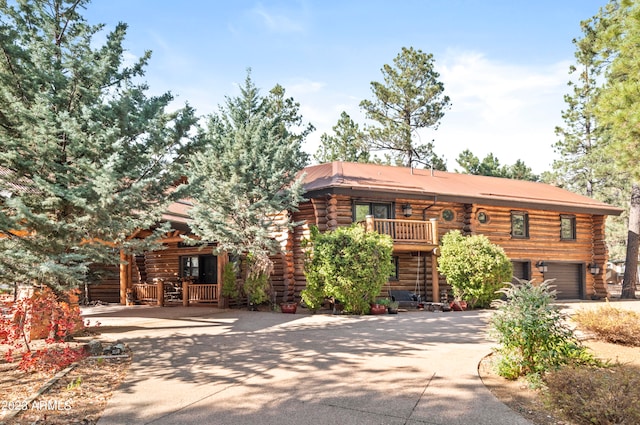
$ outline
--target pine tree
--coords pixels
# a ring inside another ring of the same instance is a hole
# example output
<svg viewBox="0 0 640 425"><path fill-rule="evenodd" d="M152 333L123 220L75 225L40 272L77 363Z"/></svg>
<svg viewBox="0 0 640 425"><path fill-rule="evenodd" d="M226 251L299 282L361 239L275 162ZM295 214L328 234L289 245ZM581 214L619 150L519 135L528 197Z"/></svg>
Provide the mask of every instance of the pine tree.
<svg viewBox="0 0 640 425"><path fill-rule="evenodd" d="M313 158L320 163L335 161L359 162L364 163L370 162L370 153L358 124L354 122L350 116L343 110L337 123L333 128L334 135L332 136L325 133L320 138L320 146Z"/></svg>
<svg viewBox="0 0 640 425"><path fill-rule="evenodd" d="M462 168L462 173L506 178L522 180L538 181L539 177L532 172L531 168L527 166L522 160L518 160L511 166L504 166L500 165L500 161L491 153L487 154L481 162L470 150L467 149L458 155L457 162Z"/></svg>
<svg viewBox="0 0 640 425"><path fill-rule="evenodd" d="M374 100L363 100L360 104L367 117L381 125L368 127L366 131L371 150L380 150L389 152L395 162L408 166L420 164L442 170L446 170L445 160L435 154L433 142L423 144L415 143L413 138L419 128L436 128L450 102L449 97L444 94L444 85L438 80L439 74L435 71L433 55L411 48L404 48L393 61L395 66L385 64L381 70L384 78L384 83L372 81L371 86Z"/></svg>
<svg viewBox="0 0 640 425"><path fill-rule="evenodd" d="M545 175L545 180L560 187L616 205L624 205L630 194L629 175L617 169L608 152L611 139L606 126L599 125L595 112L596 101L601 88L598 82L602 77L607 65L597 47L598 34L604 30L610 21L605 16L600 15L591 19L581 22L582 37L574 40L576 65L571 65L569 73L575 77L567 84L572 91L564 97L567 107L562 113L564 126L556 128L556 134L562 138L555 143L554 148L561 158L553 162L553 173ZM623 257L626 249L626 223L628 219L628 210L619 217L611 216L607 218L606 235L610 258L618 259Z"/></svg>
<svg viewBox="0 0 640 425"><path fill-rule="evenodd" d="M146 242L132 238L137 230L150 228L156 224L170 198L166 192L183 173L182 165L195 144L185 137L195 120L193 110L188 106L168 114L164 109L173 99L170 93L150 98L145 95L147 85L139 81L150 57L149 51L131 66L124 66L123 46L127 25L120 24L108 34L104 45L95 47L95 36L105 28L101 25L89 25L80 13L89 0L23 0L12 6L0 1L0 165L0 279L4 282L26 282L49 286L57 290L74 287L86 281L89 264L94 263L118 264L118 248L132 253L140 250ZM173 196L182 195L180 187Z"/></svg>
<svg viewBox="0 0 640 425"><path fill-rule="evenodd" d="M282 217L279 213L294 210L302 199L302 181L297 173L307 164L308 156L301 150L301 144L313 127L309 125L304 126L298 111L300 106L290 98L285 98L285 90L279 84L265 97L261 96L248 74L239 97L227 98L225 106L221 106L218 113L210 116L203 138L208 144L206 150L195 155L189 168L189 180L199 188L193 193L194 207L190 212L194 219L193 230L202 240L216 242L215 253L225 253L249 258L250 274L258 275L270 272L271 263L268 257L279 249L278 241L273 238L273 233L291 226L288 216ZM298 133L294 132L294 128L303 129Z"/></svg>
<svg viewBox="0 0 640 425"><path fill-rule="evenodd" d="M605 76L606 81L600 92L596 102L595 114L600 125L604 126L611 140L607 148L607 154L614 158L618 170L630 176L631 188L624 280L622 291L622 298L634 298L638 279L637 269L640 240L640 170L637 165L640 160L640 94L637 89L640 84L640 62L638 62L638 45L640 45L640 5L636 2L628 0L612 0L594 20L598 29L596 46L598 52L607 63Z"/></svg>

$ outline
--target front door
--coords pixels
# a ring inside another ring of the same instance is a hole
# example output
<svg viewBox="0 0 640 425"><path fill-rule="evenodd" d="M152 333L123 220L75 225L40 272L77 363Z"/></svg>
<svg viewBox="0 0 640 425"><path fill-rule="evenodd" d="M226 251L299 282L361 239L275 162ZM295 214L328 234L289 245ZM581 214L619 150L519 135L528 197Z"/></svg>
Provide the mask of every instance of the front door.
<svg viewBox="0 0 640 425"><path fill-rule="evenodd" d="M181 257L181 268L180 273L181 277L190 277L193 283L217 283L217 257L213 255L190 255Z"/></svg>

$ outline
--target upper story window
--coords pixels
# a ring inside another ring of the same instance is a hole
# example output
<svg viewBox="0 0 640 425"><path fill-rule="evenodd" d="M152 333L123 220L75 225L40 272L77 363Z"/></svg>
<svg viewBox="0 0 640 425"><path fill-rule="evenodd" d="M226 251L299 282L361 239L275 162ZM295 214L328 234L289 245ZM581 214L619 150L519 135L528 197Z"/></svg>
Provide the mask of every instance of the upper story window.
<svg viewBox="0 0 640 425"><path fill-rule="evenodd" d="M478 211L476 216L479 223L483 224L487 224L488 223L490 219L489 216L486 211L482 210L481 210L479 211Z"/></svg>
<svg viewBox="0 0 640 425"><path fill-rule="evenodd" d="M391 218L391 204L387 203L358 202L355 201L353 211L353 218L354 222L363 221L367 215L372 215L376 218L381 219L387 219Z"/></svg>
<svg viewBox="0 0 640 425"><path fill-rule="evenodd" d="M453 210L449 209L444 209L441 214L443 220L449 222L454 220L455 218L455 213Z"/></svg>
<svg viewBox="0 0 640 425"><path fill-rule="evenodd" d="M511 234L512 238L529 238L529 224L528 213L520 211L511 211Z"/></svg>
<svg viewBox="0 0 640 425"><path fill-rule="evenodd" d="M572 215L560 215L560 240L576 240L576 217Z"/></svg>

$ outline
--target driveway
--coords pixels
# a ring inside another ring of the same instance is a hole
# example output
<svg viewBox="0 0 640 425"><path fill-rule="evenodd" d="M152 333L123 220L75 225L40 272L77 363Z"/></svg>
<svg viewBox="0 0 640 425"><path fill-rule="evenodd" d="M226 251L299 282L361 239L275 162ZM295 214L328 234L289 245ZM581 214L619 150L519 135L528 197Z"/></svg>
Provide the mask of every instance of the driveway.
<svg viewBox="0 0 640 425"><path fill-rule="evenodd" d="M514 425L530 423L500 402L484 387L477 373L478 361L491 351L491 343L485 338L489 311L447 312L410 311L394 315L373 316L297 315L192 307L137 307L107 306L82 309L86 318L100 321L103 336L126 342L134 352L133 364L125 381L112 397L99 424L234 424L435 424Z"/></svg>

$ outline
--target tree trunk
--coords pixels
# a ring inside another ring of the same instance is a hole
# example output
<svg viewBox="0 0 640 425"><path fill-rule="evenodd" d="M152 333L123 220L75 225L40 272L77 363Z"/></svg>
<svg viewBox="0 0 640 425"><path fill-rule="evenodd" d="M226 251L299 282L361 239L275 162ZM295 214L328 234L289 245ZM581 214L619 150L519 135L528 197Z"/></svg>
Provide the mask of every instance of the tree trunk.
<svg viewBox="0 0 640 425"><path fill-rule="evenodd" d="M640 223L640 186L635 182L632 186L629 217L627 250L626 254L624 278L622 289L621 298L626 299L635 299L636 286L638 278L638 261L639 245Z"/></svg>

